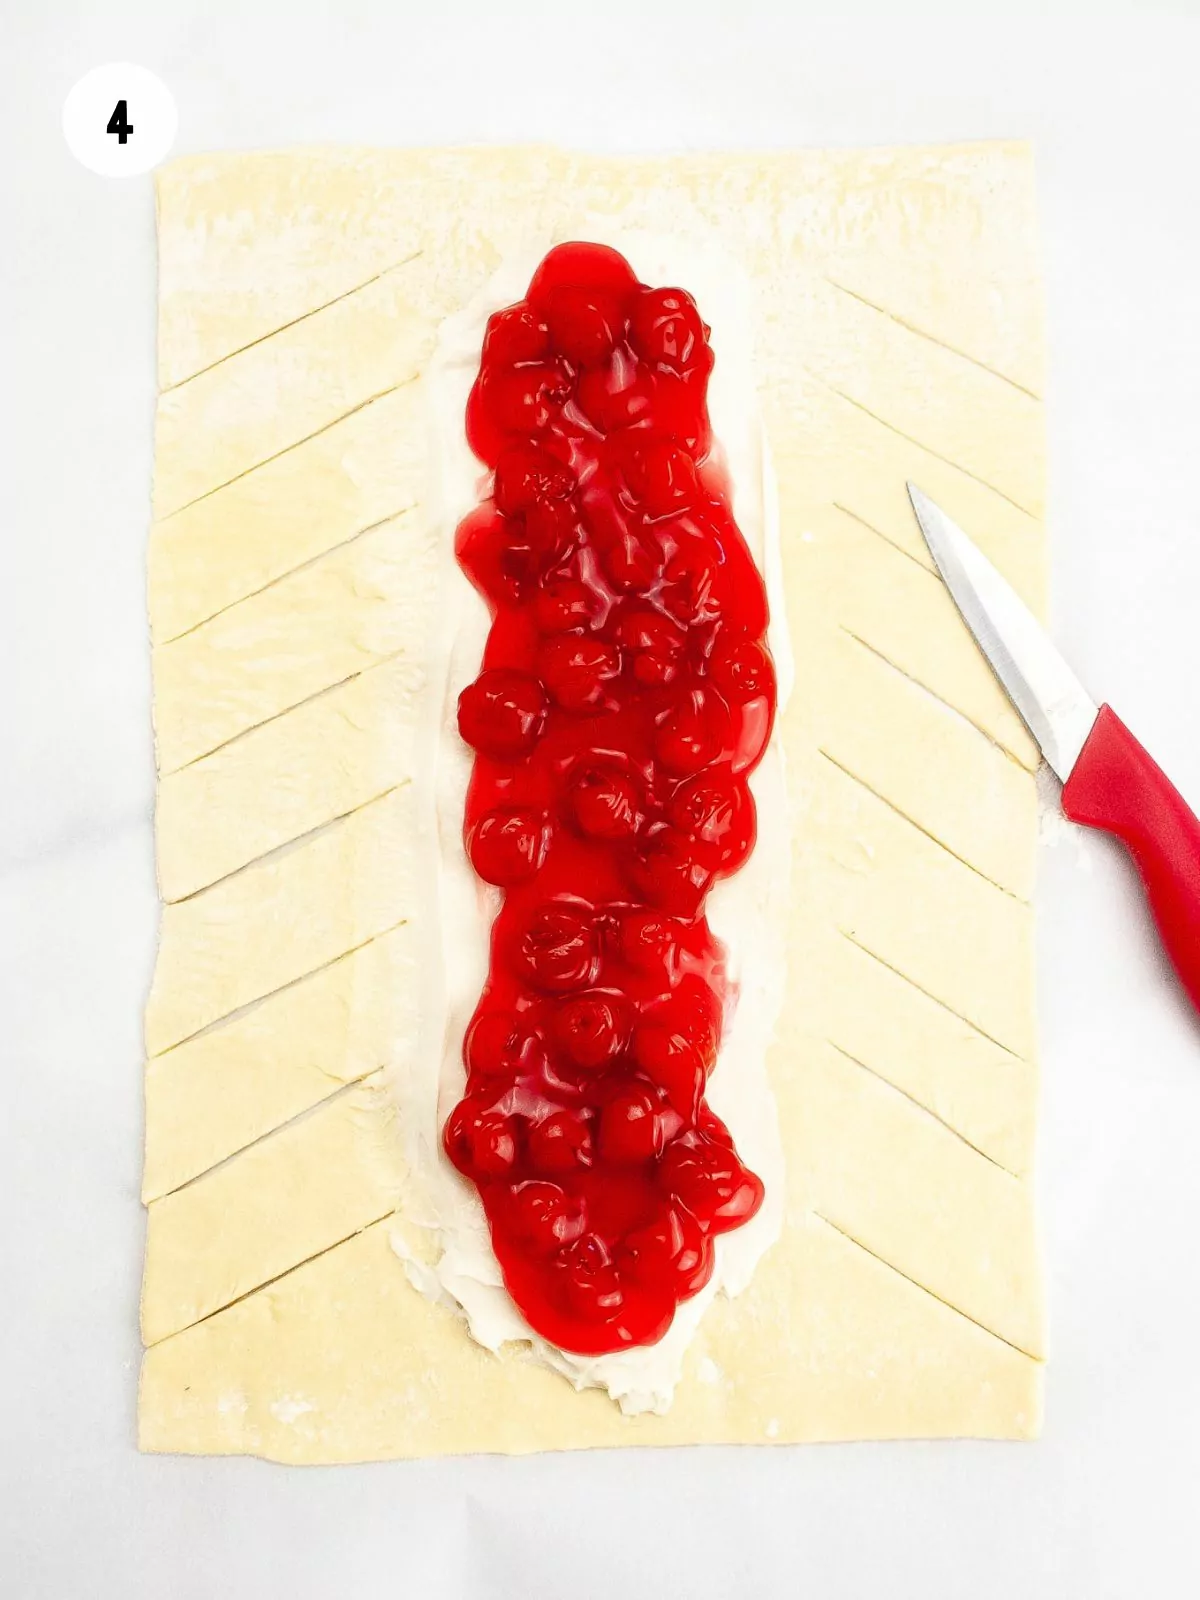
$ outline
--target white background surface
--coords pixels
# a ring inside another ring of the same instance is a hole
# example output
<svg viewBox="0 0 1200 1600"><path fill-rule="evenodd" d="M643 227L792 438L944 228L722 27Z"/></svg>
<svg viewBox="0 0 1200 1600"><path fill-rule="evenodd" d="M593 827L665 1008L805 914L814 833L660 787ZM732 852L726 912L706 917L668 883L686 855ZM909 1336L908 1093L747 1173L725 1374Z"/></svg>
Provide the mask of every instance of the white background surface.
<svg viewBox="0 0 1200 1600"><path fill-rule="evenodd" d="M611 1595L992 1598L1194 1596L1200 1589L1200 1250L1200 1028L1166 981L1123 862L1103 841L1071 835L1044 852L1040 904L1044 1132L1040 1168L1053 1335L1045 1438L1036 1446L945 1444L648 1452L291 1471L251 1461L140 1459L132 1448L139 1262L140 1015L153 953L152 775L143 569L151 454L154 257L151 179L103 180L74 162L59 132L62 99L83 71L113 58L137 61L164 77L181 111L177 151L328 141L413 144L539 136L596 148L897 142L1026 135L1038 141L1050 334L1051 521L1058 634L1090 687L1111 699L1193 801L1199 798L1200 394L1200 21L1193 7L943 7L940 13L850 4L822 17L791 1L674 4L285 0L4 0L0 7L0 422L0 665L0 1284L0 1590L7 1599L400 1596L541 1600Z"/></svg>

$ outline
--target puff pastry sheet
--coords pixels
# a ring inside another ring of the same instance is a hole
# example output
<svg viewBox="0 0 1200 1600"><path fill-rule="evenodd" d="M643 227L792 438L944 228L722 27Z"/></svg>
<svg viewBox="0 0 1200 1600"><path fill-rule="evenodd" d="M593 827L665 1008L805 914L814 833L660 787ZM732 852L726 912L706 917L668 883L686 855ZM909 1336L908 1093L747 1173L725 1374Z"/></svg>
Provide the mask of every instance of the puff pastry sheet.
<svg viewBox="0 0 1200 1600"><path fill-rule="evenodd" d="M158 179L160 374L151 573L162 939L147 1014L144 1337L139 1413L142 1448L320 1463L465 1451L962 1435L1030 1437L1040 1426L1043 1325L1031 1176L1036 1101L1031 892L1036 825L1035 752L934 575L904 495L912 477L963 522L1036 609L1044 602L1041 314L1031 159L1022 145L615 160L531 150L332 151L189 157ZM512 1352L494 1358L409 1285L388 1237L414 1200L386 1090L415 1034L423 927L412 782L435 563L424 499L428 436L419 380L441 318L460 307L504 255L536 238L594 232L597 215L660 230L716 230L753 280L763 407L778 476L796 689L783 724L794 841L788 999L771 1060L789 1160L786 1230L743 1297L712 1306L669 1415L633 1418Z"/></svg>

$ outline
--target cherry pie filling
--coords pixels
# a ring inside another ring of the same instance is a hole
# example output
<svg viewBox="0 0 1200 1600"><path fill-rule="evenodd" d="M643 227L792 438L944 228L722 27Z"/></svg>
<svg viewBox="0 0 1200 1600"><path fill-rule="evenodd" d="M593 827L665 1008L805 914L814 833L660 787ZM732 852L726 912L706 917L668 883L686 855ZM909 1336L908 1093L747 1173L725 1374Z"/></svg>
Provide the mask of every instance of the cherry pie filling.
<svg viewBox="0 0 1200 1600"><path fill-rule="evenodd" d="M465 422L471 449L494 473L494 491L457 528L456 557L493 615L480 673L458 699L458 729L475 753L463 831L473 869L504 896L491 933L489 977L465 1036L466 1089L442 1131L448 1157L478 1189L506 1287L533 1330L565 1350L591 1356L660 1339L679 1305L712 1277L714 1236L743 1225L762 1205L763 1187L704 1098L720 1044L727 991L725 952L706 922L705 903L713 882L739 870L756 843L755 805L746 780L766 750L777 702L764 585L730 511L728 486L713 458L705 395L713 362L708 329L687 292L641 285L623 257L605 246L571 243L552 249L535 272L524 300L490 317Z"/></svg>

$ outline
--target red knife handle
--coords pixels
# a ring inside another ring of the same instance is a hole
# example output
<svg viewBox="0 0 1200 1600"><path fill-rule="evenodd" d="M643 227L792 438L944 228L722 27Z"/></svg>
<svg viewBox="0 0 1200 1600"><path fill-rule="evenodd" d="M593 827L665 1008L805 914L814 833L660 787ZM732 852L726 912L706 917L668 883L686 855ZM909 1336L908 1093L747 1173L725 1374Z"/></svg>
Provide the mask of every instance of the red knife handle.
<svg viewBox="0 0 1200 1600"><path fill-rule="evenodd" d="M1064 813L1074 822L1111 833L1124 844L1140 873L1163 945L1195 1007L1200 1012L1200 821L1150 756L1108 705L1103 706L1061 793Z"/></svg>

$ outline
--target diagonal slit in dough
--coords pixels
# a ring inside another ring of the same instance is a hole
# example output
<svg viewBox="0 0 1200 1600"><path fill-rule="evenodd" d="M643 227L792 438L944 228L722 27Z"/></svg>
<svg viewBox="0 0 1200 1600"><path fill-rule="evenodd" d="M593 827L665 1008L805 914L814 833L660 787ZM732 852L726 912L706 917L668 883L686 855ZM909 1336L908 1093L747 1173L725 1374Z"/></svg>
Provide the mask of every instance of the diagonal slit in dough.
<svg viewBox="0 0 1200 1600"><path fill-rule="evenodd" d="M419 939L414 925L405 922L146 1061L146 1142L142 1198L148 1202L183 1185L352 1083L390 1066L398 1070L417 1037L415 1011L420 960Z"/></svg>
<svg viewBox="0 0 1200 1600"><path fill-rule="evenodd" d="M425 674L423 666L400 655L336 684L160 779L156 813L159 882L164 901L183 900L276 850L346 816L412 778L417 763L415 740Z"/></svg>
<svg viewBox="0 0 1200 1600"><path fill-rule="evenodd" d="M418 504L415 500L404 505L391 508L385 515L337 540L318 552L250 589L191 624L166 638L154 642L160 645L168 645L188 637L206 624L222 616L241 602L262 595L280 583L302 572L326 556L334 554L409 512L416 510Z"/></svg>
<svg viewBox="0 0 1200 1600"><path fill-rule="evenodd" d="M1034 1030L1031 984L1034 928L1031 907L1002 893L830 763L813 762L811 824L814 846L829 864L822 881L833 925L851 931L860 941L1022 1055L1029 1052ZM1031 788L1024 810L1031 831L1036 815L1036 797Z"/></svg>
<svg viewBox="0 0 1200 1600"><path fill-rule="evenodd" d="M229 360L304 322L335 305L366 289L391 273L398 271L418 258L423 253L419 250L380 270L361 282L267 331L218 357L211 362L161 388L160 394L171 393L197 378L211 372Z"/></svg>
<svg viewBox="0 0 1200 1600"><path fill-rule="evenodd" d="M828 686L813 710L813 734L819 750L837 766L988 879L1024 901L1032 897L1036 857L1031 837L1012 828L1012 816L1027 813L1034 790L1032 777L944 702L890 667L877 652L863 648L843 627L828 642ZM900 726L906 731L902 739L893 735Z"/></svg>
<svg viewBox="0 0 1200 1600"><path fill-rule="evenodd" d="M182 513L237 483L250 474L277 461L282 457L321 436L339 424L348 420L371 405L396 392L415 380L415 374L375 392L303 436L294 439L269 455L253 461L237 472L184 502L161 513L162 519Z"/></svg>
<svg viewBox="0 0 1200 1600"><path fill-rule="evenodd" d="M823 944L822 979L809 1000L813 1028L842 1051L927 1109L996 1163L1022 1177L1031 1170L1035 1149L1037 1064L1020 1059L851 941L834 933Z"/></svg>
<svg viewBox="0 0 1200 1600"><path fill-rule="evenodd" d="M841 629L943 705L947 705L1029 771L1035 771L1041 756L1027 729L966 628L939 575L912 559L891 518L894 514L906 540L921 536L903 524L904 512L913 520L907 498L877 524L889 537L880 537L846 501L810 512L817 557L821 558L827 602L821 621L834 620ZM1001 520L1008 525L1004 567L1020 578L1029 565L1029 553L1011 515L1005 510Z"/></svg>
<svg viewBox="0 0 1200 1600"><path fill-rule="evenodd" d="M147 1206L177 1196L194 1184L217 1173L244 1154L283 1130L297 1128L306 1120L323 1112L341 1097L349 1094L368 1079L374 1069L367 1069L359 1076L339 1082L330 1081L327 1091L322 1096L232 1149L226 1154L184 1177L180 1177L165 1187L157 1187L153 1194L142 1193L143 1201Z"/></svg>
<svg viewBox="0 0 1200 1600"><path fill-rule="evenodd" d="M383 276L357 294L334 301L328 307L225 360L181 386L159 396L156 417L155 513L160 517L177 512L335 424L354 411L418 376L429 347L428 330L402 273Z"/></svg>
<svg viewBox="0 0 1200 1600"><path fill-rule="evenodd" d="M805 353L805 367L834 393L930 455L996 489L1016 505L1028 508L1041 505L1041 465L1027 447L1030 423L1040 415L1040 402L999 376L904 327L855 296L844 294L822 276L812 284L812 330ZM980 430L973 418L986 414L989 427Z"/></svg>
<svg viewBox="0 0 1200 1600"><path fill-rule="evenodd" d="M171 773L363 670L402 653L419 660L430 613L434 555L419 516L408 512L314 561L268 589L237 604L189 634L154 650L155 728L160 773Z"/></svg>
<svg viewBox="0 0 1200 1600"><path fill-rule="evenodd" d="M1025 1058L981 1027L978 1023L957 1010L945 1000L923 986L916 980L873 950L852 932L843 928L838 930L842 937L862 952L913 987L919 992L973 1029L990 1042L1016 1059L1024 1062Z"/></svg>
<svg viewBox="0 0 1200 1600"><path fill-rule="evenodd" d="M1040 1365L1044 1362L1044 1357L1036 1355L1021 1347L936 1294L925 1285L910 1277L837 1224L817 1211L812 1213L817 1219L858 1249L869 1255L883 1266L912 1285L914 1289L937 1300L948 1309L1031 1362Z"/></svg>
<svg viewBox="0 0 1200 1600"><path fill-rule="evenodd" d="M184 1325L153 1340L143 1337L146 1351L155 1350L241 1304L256 1295L265 1294L277 1285L284 1283L291 1275L318 1262L324 1257L346 1245L369 1230L388 1220L394 1213L394 1207L389 1207L378 1216L371 1218L340 1238L335 1240L271 1277L266 1279Z"/></svg>
<svg viewBox="0 0 1200 1600"><path fill-rule="evenodd" d="M839 624L841 631L863 649L869 652L886 666L960 718L1004 756L1027 773L1035 772L1040 762L1040 755L1030 764L1023 760L1011 749L959 708L941 696L930 686L911 674L880 649L843 624Z"/></svg>
<svg viewBox="0 0 1200 1600"><path fill-rule="evenodd" d="M355 816L366 807L395 793L411 779L391 784L345 810L318 822L301 833L288 838L235 866L208 882L200 885L186 893L177 895L163 894L164 904L181 905L191 902L255 867L276 863L295 850L303 848L326 833Z"/></svg>
<svg viewBox="0 0 1200 1600"><path fill-rule="evenodd" d="M835 500L832 503L835 509L856 522L865 529L886 543L891 548L927 573L936 576L936 570L931 557L925 562L916 553L897 542L889 535L848 507Z"/></svg>
<svg viewBox="0 0 1200 1600"><path fill-rule="evenodd" d="M147 1345L174 1334L394 1211L402 1179L391 1105L379 1074L337 1095L148 1207L147 1270L142 1299L143 1336ZM327 1172L339 1173L334 1186L320 1181Z"/></svg>
<svg viewBox="0 0 1200 1600"><path fill-rule="evenodd" d="M419 384L406 384L187 508L152 524L149 548L149 604L154 644L169 642L340 544L416 507L424 485Z"/></svg>
<svg viewBox="0 0 1200 1600"><path fill-rule="evenodd" d="M1026 516L1036 520L1038 513L1023 504L991 482L937 451L927 444L902 430L845 392L821 378L819 374L811 373L814 378L829 388L831 392L885 429L974 481Z"/></svg>
<svg viewBox="0 0 1200 1600"><path fill-rule="evenodd" d="M1005 373L923 328L918 327L903 317L825 274L825 281L834 288L854 299L864 306L891 320L907 331L930 342L970 363L989 375L1009 384L1025 396L1040 403L1043 397Z"/></svg>
<svg viewBox="0 0 1200 1600"><path fill-rule="evenodd" d="M970 1140L966 1135L916 1096L896 1083L885 1074L872 1067L844 1048L833 1037L826 1042L848 1061L898 1093L982 1158L1016 1181L1021 1181L1021 1175L1013 1171Z"/></svg>
<svg viewBox="0 0 1200 1600"><path fill-rule="evenodd" d="M906 1276L1024 1351L1039 1352L1043 1335L1031 1188L986 1158L882 1078L866 1071L824 1040L802 1047L798 1104L803 1106L806 1127L791 1145L803 1202Z"/></svg>
<svg viewBox="0 0 1200 1600"><path fill-rule="evenodd" d="M1028 908L1029 900L989 875L974 863L955 850L941 837L924 826L885 794L881 792L823 748L818 747L818 754L846 777L889 808L899 818L911 826L994 889Z"/></svg>
<svg viewBox="0 0 1200 1600"><path fill-rule="evenodd" d="M281 857L253 865L192 900L164 907L161 923L159 951L145 1022L148 1051L155 1055L200 1031L203 1027L313 971L413 916L417 909L416 868L409 842L414 830L412 797L407 785L370 804Z"/></svg>

